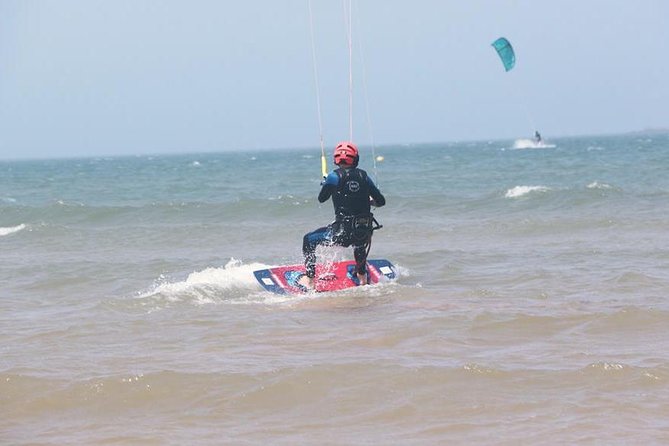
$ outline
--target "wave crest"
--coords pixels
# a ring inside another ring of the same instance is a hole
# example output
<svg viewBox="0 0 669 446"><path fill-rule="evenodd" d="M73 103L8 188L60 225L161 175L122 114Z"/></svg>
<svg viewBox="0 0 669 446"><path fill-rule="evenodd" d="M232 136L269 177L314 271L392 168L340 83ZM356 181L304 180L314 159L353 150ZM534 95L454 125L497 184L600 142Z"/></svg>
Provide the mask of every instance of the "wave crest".
<svg viewBox="0 0 669 446"><path fill-rule="evenodd" d="M550 188L543 186L516 186L507 190L505 194L505 198L518 198L533 192L546 192L550 190Z"/></svg>
<svg viewBox="0 0 669 446"><path fill-rule="evenodd" d="M18 232L26 228L26 224L22 224L12 227L0 227L0 236L5 236L14 233Z"/></svg>

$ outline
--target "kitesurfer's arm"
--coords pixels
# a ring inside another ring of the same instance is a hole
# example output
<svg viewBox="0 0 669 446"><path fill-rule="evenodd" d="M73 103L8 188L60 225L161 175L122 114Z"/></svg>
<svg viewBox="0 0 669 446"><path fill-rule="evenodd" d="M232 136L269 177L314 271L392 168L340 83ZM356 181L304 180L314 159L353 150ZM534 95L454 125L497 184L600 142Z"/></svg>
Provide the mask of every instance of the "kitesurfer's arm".
<svg viewBox="0 0 669 446"><path fill-rule="evenodd" d="M386 202L385 198L373 182L371 178L367 177L371 199L370 204L375 207L380 207L385 206Z"/></svg>
<svg viewBox="0 0 669 446"><path fill-rule="evenodd" d="M328 200L332 194L336 191L339 181L339 177L335 171L329 173L329 174L322 183L322 187L320 192L318 196L318 202L322 203Z"/></svg>

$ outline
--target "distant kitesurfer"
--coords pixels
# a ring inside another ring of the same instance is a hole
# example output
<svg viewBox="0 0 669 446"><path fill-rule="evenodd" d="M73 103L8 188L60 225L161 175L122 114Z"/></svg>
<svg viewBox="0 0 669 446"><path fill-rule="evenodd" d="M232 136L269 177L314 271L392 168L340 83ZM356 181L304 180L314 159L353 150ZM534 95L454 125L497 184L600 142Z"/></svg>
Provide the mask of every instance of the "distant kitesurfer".
<svg viewBox="0 0 669 446"><path fill-rule="evenodd" d="M372 180L364 170L358 168L359 154L357 147L351 142L340 142L334 150L334 164L339 166L324 179L318 198L319 203L323 203L331 197L334 205L335 221L327 226L319 228L306 234L303 239L303 250L306 274L300 281L305 288L313 288L314 284L316 257L315 251L318 245L334 245L346 247L353 246L356 265L356 275L360 285L367 284L366 260L371 242L374 221L371 206L380 207L386 204L386 200Z"/></svg>
<svg viewBox="0 0 669 446"><path fill-rule="evenodd" d="M535 131L535 141L538 143L542 142L542 138L540 133L536 130Z"/></svg>

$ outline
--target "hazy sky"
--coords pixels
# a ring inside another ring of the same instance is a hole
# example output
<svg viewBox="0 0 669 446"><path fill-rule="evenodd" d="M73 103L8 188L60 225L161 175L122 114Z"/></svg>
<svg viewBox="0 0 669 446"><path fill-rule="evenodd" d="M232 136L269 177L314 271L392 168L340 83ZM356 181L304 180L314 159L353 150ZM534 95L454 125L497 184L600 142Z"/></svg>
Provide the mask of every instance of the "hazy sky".
<svg viewBox="0 0 669 446"><path fill-rule="evenodd" d="M319 146L319 136L307 0L0 0L0 158L163 153ZM613 133L652 127L669 127L669 0L354 0L354 139L364 145L371 141L366 118L362 72L364 67L374 141L378 144L526 137L538 127L547 139L563 135ZM312 0L325 139L328 148L348 136L348 52L342 0ZM516 47L517 67L506 74L490 43L503 35Z"/></svg>

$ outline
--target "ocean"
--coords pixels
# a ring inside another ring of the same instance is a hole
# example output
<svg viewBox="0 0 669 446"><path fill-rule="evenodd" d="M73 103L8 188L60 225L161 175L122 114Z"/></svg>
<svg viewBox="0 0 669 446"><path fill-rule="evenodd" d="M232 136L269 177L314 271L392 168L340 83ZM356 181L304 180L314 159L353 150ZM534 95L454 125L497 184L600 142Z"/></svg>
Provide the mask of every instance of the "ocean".
<svg viewBox="0 0 669 446"><path fill-rule="evenodd" d="M319 204L320 149L11 161L0 163L0 445L107 445L484 444L669 444L669 134L633 134L553 139L554 148L516 150L513 140L380 146L373 154L384 157L374 169L370 147L361 147L361 167L375 177L388 203L374 213L384 228L375 234L370 258L387 258L396 264L400 277L394 282L331 293L286 297L263 292L251 271L275 265L300 263L303 234L332 221L332 203ZM323 259L350 259L351 249L331 248L320 253Z"/></svg>

